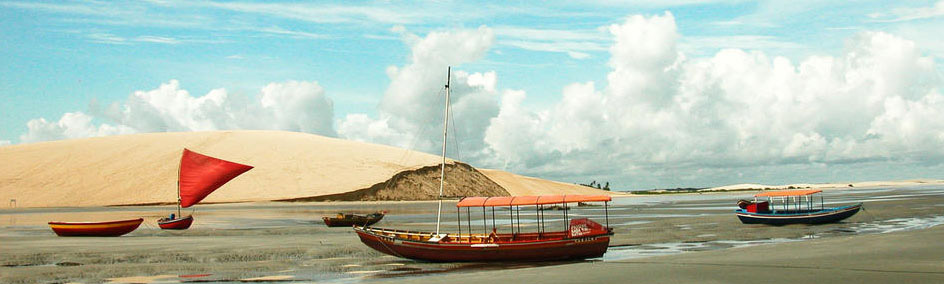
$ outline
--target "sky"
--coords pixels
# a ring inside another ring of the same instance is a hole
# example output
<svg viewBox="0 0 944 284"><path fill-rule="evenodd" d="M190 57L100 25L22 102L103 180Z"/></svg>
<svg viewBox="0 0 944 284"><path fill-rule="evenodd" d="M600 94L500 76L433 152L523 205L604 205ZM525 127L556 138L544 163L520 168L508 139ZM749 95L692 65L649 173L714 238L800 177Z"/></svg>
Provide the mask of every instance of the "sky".
<svg viewBox="0 0 944 284"><path fill-rule="evenodd" d="M511 1L351 1L347 2L147 1L0 1L0 146L133 133L249 129L294 131L395 146L437 154L440 146L446 69L452 65L450 157L479 166L572 183L609 182L615 190L716 186L739 183L785 184L792 183L944 178L944 39L944 1L594 1L590 3Z"/></svg>

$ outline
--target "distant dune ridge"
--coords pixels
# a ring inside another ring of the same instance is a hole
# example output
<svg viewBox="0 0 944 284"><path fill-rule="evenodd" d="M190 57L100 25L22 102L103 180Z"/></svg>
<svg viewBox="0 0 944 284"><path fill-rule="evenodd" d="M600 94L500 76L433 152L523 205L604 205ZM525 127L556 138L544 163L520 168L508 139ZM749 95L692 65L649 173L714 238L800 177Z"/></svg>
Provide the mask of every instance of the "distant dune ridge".
<svg viewBox="0 0 944 284"><path fill-rule="evenodd" d="M888 181L868 181L840 183L801 183L781 185L747 184L739 184L716 187L705 189L705 191L719 191L742 190L773 190L796 189L810 188L815 189L849 188L864 187L885 187L908 186L927 184L944 184L944 180L934 179L912 179L910 180Z"/></svg>
<svg viewBox="0 0 944 284"><path fill-rule="evenodd" d="M433 200L438 194L438 167L441 157L394 147L293 132L273 131L211 131L204 132L152 133L57 141L0 147L0 201L16 200L17 207L58 207L176 203L176 182L179 159L184 147L200 153L239 163L251 165L255 168L231 181L205 199L204 203L285 200ZM520 176L497 170L479 170L448 159L445 196L482 196L557 194L598 194L607 192L575 185Z"/></svg>

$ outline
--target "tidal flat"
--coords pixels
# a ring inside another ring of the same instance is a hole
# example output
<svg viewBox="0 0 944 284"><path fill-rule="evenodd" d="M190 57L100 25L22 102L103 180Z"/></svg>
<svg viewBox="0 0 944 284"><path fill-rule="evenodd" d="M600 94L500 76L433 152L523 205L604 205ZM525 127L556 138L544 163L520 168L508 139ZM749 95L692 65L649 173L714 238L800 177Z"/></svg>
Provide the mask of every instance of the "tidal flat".
<svg viewBox="0 0 944 284"><path fill-rule="evenodd" d="M864 202L865 210L840 223L813 226L803 225L774 226L741 224L733 214L736 200L752 196L753 192L737 192L625 197L615 198L606 211L602 206L572 207L570 217L588 217L604 224L604 211L609 213L608 222L615 232L606 257L581 261L540 263L425 263L380 254L363 245L350 228L327 228L320 218L342 212L367 213L386 210L388 215L375 226L428 231L435 228L436 202L328 202L211 204L195 206L193 228L183 231L163 231L157 228L155 220L175 210L172 206L89 207L83 208L0 208L0 283L102 283L159 283L277 281L328 282L344 283L409 280L430 281L455 274L496 275L539 269L578 267L611 263L626 266L655 257L697 257L703 253L721 253L762 245L773 247L925 230L944 222L944 185L832 189L824 191L826 206ZM101 221L145 217L145 223L133 233L119 237L57 237L45 223L49 221ZM457 232L455 201L444 202L443 231ZM562 228L562 211L549 210L544 212L550 230ZM491 230L491 221L483 225L481 212L473 210L471 223L474 231ZM532 229L535 224L534 210L521 210L523 232ZM498 230L510 230L505 209L496 211ZM848 242L835 242L840 249ZM463 232L467 229L463 211Z"/></svg>

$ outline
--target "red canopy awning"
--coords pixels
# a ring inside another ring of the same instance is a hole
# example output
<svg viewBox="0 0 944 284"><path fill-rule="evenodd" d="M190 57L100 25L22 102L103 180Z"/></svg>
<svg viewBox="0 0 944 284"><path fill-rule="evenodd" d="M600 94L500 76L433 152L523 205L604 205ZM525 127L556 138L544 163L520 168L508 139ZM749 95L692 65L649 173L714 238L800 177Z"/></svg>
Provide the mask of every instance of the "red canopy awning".
<svg viewBox="0 0 944 284"><path fill-rule="evenodd" d="M821 190L808 189L810 190L792 190L780 191L764 192L754 195L756 197L773 197L794 196L803 196L818 193L823 191Z"/></svg>
<svg viewBox="0 0 944 284"><path fill-rule="evenodd" d="M464 198L457 203L456 207L487 207L510 206L536 205L583 202L603 202L612 200L611 196L605 195L547 195L545 196L527 196L505 197L468 197Z"/></svg>
<svg viewBox="0 0 944 284"><path fill-rule="evenodd" d="M252 166L231 162L200 154L185 148L181 158L178 181L180 198L180 206L185 208L193 205L201 201L208 195L232 179L253 168Z"/></svg>

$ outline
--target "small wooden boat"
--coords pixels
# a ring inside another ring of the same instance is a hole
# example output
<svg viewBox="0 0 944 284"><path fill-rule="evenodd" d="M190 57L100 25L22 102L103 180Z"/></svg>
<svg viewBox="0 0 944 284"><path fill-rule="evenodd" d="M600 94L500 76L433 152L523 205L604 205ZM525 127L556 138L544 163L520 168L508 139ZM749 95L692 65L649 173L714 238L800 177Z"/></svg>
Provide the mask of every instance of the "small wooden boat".
<svg viewBox="0 0 944 284"><path fill-rule="evenodd" d="M117 237L134 231L143 222L143 218L104 222L50 222L48 223L52 230L59 236L87 236L110 237Z"/></svg>
<svg viewBox="0 0 944 284"><path fill-rule="evenodd" d="M329 227L343 227L362 226L366 227L374 224L380 221L385 216L384 212L378 212L365 215L349 214L339 213L334 217L322 217L325 224Z"/></svg>
<svg viewBox="0 0 944 284"><path fill-rule="evenodd" d="M193 219L192 214L182 218L177 218L173 215L169 218L162 218L158 220L158 224L161 229L170 230L184 230L189 228L193 224Z"/></svg>
<svg viewBox="0 0 944 284"><path fill-rule="evenodd" d="M167 230L181 230L188 229L194 220L192 215L181 216L181 208L187 208L198 203L211 193L232 179L253 168L252 166L236 163L200 154L185 148L182 154L178 174L178 187L177 214L172 214L167 218L158 219L159 228Z"/></svg>
<svg viewBox="0 0 944 284"><path fill-rule="evenodd" d="M790 224L820 224L837 222L852 216L862 208L862 203L838 207L826 208L821 195L818 207L812 194L820 193L822 190L790 190L786 191L763 192L755 195L754 201L741 200L737 203L740 208L734 211L742 223L751 224L785 225ZM779 205L770 205L777 200L781 201ZM758 201L758 197L768 197L763 201Z"/></svg>

